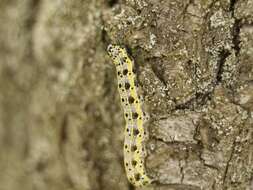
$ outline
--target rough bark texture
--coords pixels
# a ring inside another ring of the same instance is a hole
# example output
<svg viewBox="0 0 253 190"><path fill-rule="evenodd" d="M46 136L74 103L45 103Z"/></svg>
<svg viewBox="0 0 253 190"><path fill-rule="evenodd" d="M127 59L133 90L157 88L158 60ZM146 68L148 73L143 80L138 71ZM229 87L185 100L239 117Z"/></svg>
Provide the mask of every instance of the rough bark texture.
<svg viewBox="0 0 253 190"><path fill-rule="evenodd" d="M121 44L128 47L137 67L138 82L141 84L146 105L151 116L149 127L151 137L147 145L148 151L147 164L150 174L158 180L157 184L142 189L181 190L253 190L253 184L253 0L98 0L61 0L57 1L47 0L0 0L0 172L0 190L63 190L135 190L127 181L122 162L122 151L124 122L116 86L115 68L110 62L105 50L109 43Z"/></svg>

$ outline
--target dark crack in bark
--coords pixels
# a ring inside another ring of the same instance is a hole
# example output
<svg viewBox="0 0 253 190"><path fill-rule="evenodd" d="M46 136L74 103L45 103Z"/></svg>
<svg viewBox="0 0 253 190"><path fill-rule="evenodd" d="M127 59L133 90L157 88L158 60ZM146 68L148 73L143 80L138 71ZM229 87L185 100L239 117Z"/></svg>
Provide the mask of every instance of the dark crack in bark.
<svg viewBox="0 0 253 190"><path fill-rule="evenodd" d="M65 115L62 120L61 129L60 128L59 143L59 149L61 154L65 153L64 152L64 147L68 139L68 134L67 130L68 124L68 117L69 116Z"/></svg>
<svg viewBox="0 0 253 190"><path fill-rule="evenodd" d="M179 160L179 166L181 175L181 179L180 180L181 184L183 184L184 176L184 168L181 164L181 160Z"/></svg>
<svg viewBox="0 0 253 190"><path fill-rule="evenodd" d="M229 11L231 12L232 16L233 19L234 17L234 22L233 29L232 33L233 39L232 38L233 47L235 51L236 56L239 56L240 50L240 30L242 25L241 23L241 19L237 19L235 16L235 6L238 1L239 0L231 0L230 3Z"/></svg>
<svg viewBox="0 0 253 190"><path fill-rule="evenodd" d="M215 86L219 85L222 81L222 74L224 70L224 68L223 68L227 58L230 54L230 52L226 50L222 50L220 54L219 55L218 68L216 78L216 82Z"/></svg>
<svg viewBox="0 0 253 190"><path fill-rule="evenodd" d="M230 166L230 163L233 157L235 150L236 143L235 142L235 138L232 145L232 148L231 153L226 165L224 173L222 183L223 181L223 188L227 189L226 188L226 186L225 186L228 170Z"/></svg>

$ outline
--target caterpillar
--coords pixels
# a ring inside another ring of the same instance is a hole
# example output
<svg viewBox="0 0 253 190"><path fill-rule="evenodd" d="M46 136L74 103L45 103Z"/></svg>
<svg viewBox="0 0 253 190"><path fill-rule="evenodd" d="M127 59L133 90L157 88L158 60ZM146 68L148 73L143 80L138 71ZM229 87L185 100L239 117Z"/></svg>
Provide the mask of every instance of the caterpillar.
<svg viewBox="0 0 253 190"><path fill-rule="evenodd" d="M113 62L116 67L118 83L118 90L120 95L121 103L124 112L124 116L126 123L125 131L124 132L125 136L124 143L124 163L127 177L131 184L138 187L143 186L150 184L153 180L147 175L145 168L145 155L146 157L145 141L147 138L147 132L144 128L144 125L148 118L147 114L143 111L142 104L143 101L140 95L138 95L138 85L137 85L133 61L129 57L127 53L126 49L119 46L110 44L107 49L109 55Z"/></svg>

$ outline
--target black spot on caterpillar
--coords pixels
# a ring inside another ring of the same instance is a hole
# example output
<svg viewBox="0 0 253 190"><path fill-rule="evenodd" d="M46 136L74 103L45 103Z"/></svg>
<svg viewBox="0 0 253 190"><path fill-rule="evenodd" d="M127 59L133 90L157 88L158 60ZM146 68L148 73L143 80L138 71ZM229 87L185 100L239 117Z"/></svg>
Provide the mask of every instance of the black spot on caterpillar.
<svg viewBox="0 0 253 190"><path fill-rule="evenodd" d="M135 103L134 102L135 99L131 96L129 96L128 99L129 104ZM136 104L138 102L137 100Z"/></svg>
<svg viewBox="0 0 253 190"><path fill-rule="evenodd" d="M129 70L125 69L123 71L123 75L127 75L128 71Z"/></svg>
<svg viewBox="0 0 253 190"><path fill-rule="evenodd" d="M137 119L138 117L138 113L137 112L133 112L132 115L133 119Z"/></svg>
<svg viewBox="0 0 253 190"><path fill-rule="evenodd" d="M133 135L136 136L139 134L139 130L138 129L134 129L133 131Z"/></svg>
<svg viewBox="0 0 253 190"><path fill-rule="evenodd" d="M128 90L129 90L130 86L130 85L127 81L125 84L125 89Z"/></svg>

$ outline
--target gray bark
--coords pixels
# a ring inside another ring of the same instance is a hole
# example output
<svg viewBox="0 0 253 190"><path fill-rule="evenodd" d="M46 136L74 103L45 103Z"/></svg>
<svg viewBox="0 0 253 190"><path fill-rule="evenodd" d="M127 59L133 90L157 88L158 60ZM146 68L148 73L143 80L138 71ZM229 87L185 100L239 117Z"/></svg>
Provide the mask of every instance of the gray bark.
<svg viewBox="0 0 253 190"><path fill-rule="evenodd" d="M88 0L62 1L40 0L1 0L0 7L0 190L42 190L46 189L87 190L129 190L136 189L128 183L123 166L123 134L124 122L116 85L115 69L106 53L106 48L109 43L120 44L126 46L137 67L137 75L151 120L149 123L150 139L147 145L148 150L147 165L150 175L157 179L157 184L141 189L182 190L253 190L253 24L253 0L182 0Z"/></svg>

